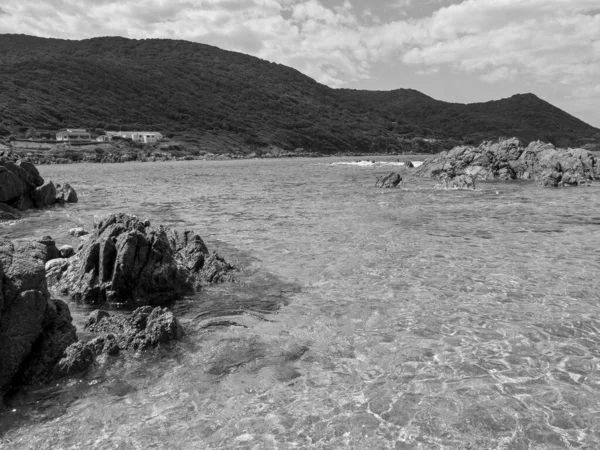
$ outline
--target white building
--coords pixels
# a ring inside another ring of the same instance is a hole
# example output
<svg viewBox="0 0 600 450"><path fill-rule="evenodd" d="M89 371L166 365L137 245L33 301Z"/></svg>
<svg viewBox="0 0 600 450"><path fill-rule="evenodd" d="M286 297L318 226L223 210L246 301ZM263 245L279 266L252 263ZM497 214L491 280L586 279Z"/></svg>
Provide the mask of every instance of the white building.
<svg viewBox="0 0 600 450"><path fill-rule="evenodd" d="M106 134L111 139L114 137L119 137L123 138L130 139L135 142L146 143L155 143L163 139L163 135L159 132L137 131L121 131L117 132L113 131L106 132Z"/></svg>
<svg viewBox="0 0 600 450"><path fill-rule="evenodd" d="M67 129L61 130L56 134L56 140L59 141L91 141L91 135L84 129Z"/></svg>

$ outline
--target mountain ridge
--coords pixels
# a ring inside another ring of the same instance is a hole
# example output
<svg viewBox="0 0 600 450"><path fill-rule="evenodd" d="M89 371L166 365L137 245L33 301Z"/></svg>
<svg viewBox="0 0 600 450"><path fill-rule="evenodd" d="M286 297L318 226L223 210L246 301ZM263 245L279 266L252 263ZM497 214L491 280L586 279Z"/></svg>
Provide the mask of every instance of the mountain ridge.
<svg viewBox="0 0 600 450"><path fill-rule="evenodd" d="M213 150L233 149L243 152L272 146L289 150L300 149L327 154L342 152L366 153L379 152L400 153L410 151L433 152L462 143L471 143L503 136L515 136L526 142L540 139L566 147L600 141L600 131L531 94L518 94L505 99L468 104L442 102L413 89L398 89L391 91L367 91L329 88L292 68L247 55L189 41L162 39L133 40L121 37L102 37L83 40L53 39L22 35L0 35L0 105L0 132L11 133L29 127L48 130L69 127L83 127L93 129L154 129Z"/></svg>

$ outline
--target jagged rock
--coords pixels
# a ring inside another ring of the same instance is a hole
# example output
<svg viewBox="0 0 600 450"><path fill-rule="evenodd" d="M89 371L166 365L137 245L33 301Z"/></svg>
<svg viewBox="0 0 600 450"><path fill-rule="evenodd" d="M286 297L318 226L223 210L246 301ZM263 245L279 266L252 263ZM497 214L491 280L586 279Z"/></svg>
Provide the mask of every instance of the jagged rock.
<svg viewBox="0 0 600 450"><path fill-rule="evenodd" d="M414 164L410 161L406 161L404 164L404 167L409 168L414 168Z"/></svg>
<svg viewBox="0 0 600 450"><path fill-rule="evenodd" d="M574 186L588 183L600 177L600 165L593 154L583 149L559 149L550 144L537 141L531 143L525 148L517 138L494 142L484 142L479 147L459 146L447 152L443 152L425 161L414 173L419 176L451 179L460 175L468 175L479 180L493 180L532 179L544 186Z"/></svg>
<svg viewBox="0 0 600 450"><path fill-rule="evenodd" d="M65 303L51 300L47 287L45 275L46 245L30 240L8 240L0 237L0 391L12 382L17 384L41 382L38 376L43 378L56 355L64 350L73 338L73 330L68 325L71 318ZM19 372L28 376L14 376Z"/></svg>
<svg viewBox="0 0 600 450"><path fill-rule="evenodd" d="M174 340L180 340L184 333L183 329L173 314L165 308L145 306L137 309L129 316L117 314L111 315L105 311L97 310L91 313L84 328L89 332L101 334L88 342L76 342L67 349L64 356L55 366L54 373L57 376L71 375L85 370L91 366L96 359L119 355L122 352L132 352L141 351L160 346Z"/></svg>
<svg viewBox="0 0 600 450"><path fill-rule="evenodd" d="M9 150L2 150L0 156L0 203L4 203L13 208L21 210L37 207L46 207L58 202L77 202L77 195L70 185L65 184L57 194L54 184L50 181L44 182L37 169L32 163L20 160L17 154ZM7 216L0 211L0 216Z"/></svg>
<svg viewBox="0 0 600 450"><path fill-rule="evenodd" d="M179 340L183 335L183 329L171 311L165 308L145 306L138 308L129 316L116 314L111 316L106 311L98 311L90 315L84 327L89 332L115 335L114 336L120 350L143 350L175 340Z"/></svg>
<svg viewBox="0 0 600 450"><path fill-rule="evenodd" d="M181 232L160 226L154 228L150 223L125 214L114 214L105 217L94 225L94 233L73 258L55 288L73 300L96 305L105 301L120 303L147 304L162 303L179 298L184 294L198 288L204 284L231 280L233 267L215 254L210 254L201 238L190 230Z"/></svg>
<svg viewBox="0 0 600 450"><path fill-rule="evenodd" d="M389 174L384 176L378 177L376 183L376 187L383 188L394 188L399 186L402 182L402 178L400 174L394 172L390 172Z"/></svg>
<svg viewBox="0 0 600 450"><path fill-rule="evenodd" d="M83 227L75 227L77 228L73 228L69 229L68 233L73 236L78 237L79 237L90 234L88 233L90 232L86 231Z"/></svg>
<svg viewBox="0 0 600 450"><path fill-rule="evenodd" d="M71 187L69 183L66 183L62 185L57 185L56 199L56 203L62 204L67 203L78 203L78 198L75 190Z"/></svg>
<svg viewBox="0 0 600 450"><path fill-rule="evenodd" d="M75 254L75 251L73 247L69 245L64 245L59 248L58 247L59 253L61 258L69 258Z"/></svg>

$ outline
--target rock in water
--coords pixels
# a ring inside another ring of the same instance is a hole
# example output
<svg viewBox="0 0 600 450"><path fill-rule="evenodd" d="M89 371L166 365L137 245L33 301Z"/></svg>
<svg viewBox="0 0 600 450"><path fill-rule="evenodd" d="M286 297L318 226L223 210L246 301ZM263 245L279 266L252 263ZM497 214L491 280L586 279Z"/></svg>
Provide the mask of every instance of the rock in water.
<svg viewBox="0 0 600 450"><path fill-rule="evenodd" d="M452 178L445 178L443 188L448 189L453 189L474 190L475 188L475 182L472 176L466 175L459 175Z"/></svg>
<svg viewBox="0 0 600 450"><path fill-rule="evenodd" d="M67 346L77 339L71 324L71 318L66 304L51 299L47 288L44 267L47 256L47 246L40 242L21 240L11 241L0 237L0 391L12 382L16 384L37 383L44 379Z"/></svg>
<svg viewBox="0 0 600 450"><path fill-rule="evenodd" d="M69 267L63 272L55 287L72 300L92 304L98 304L106 301L119 303L148 304L162 303L179 298L205 284L232 280L234 268L215 253L210 254L201 238L190 230L181 232L165 227L154 227L148 222L126 214L111 214L96 223L92 236L69 262Z"/></svg>
<svg viewBox="0 0 600 450"><path fill-rule="evenodd" d="M394 188L399 186L402 182L402 178L400 174L395 172L390 172L389 174L378 178L376 182L376 187L383 188Z"/></svg>
<svg viewBox="0 0 600 450"><path fill-rule="evenodd" d="M36 167L31 163L20 160L17 154L9 150L0 150L0 203L19 210L23 210L35 207L39 208L49 206L55 203L76 202L77 196L73 188L66 183L58 192L52 181L45 182ZM7 218L6 214L0 214Z"/></svg>
<svg viewBox="0 0 600 450"><path fill-rule="evenodd" d="M84 328L89 332L101 334L88 342L76 342L67 349L64 356L55 367L55 375L62 376L70 375L85 370L99 357L114 356L126 351L141 351L156 347L181 338L184 334L183 329L173 313L165 308L145 306L137 309L129 316L121 315L110 315L107 311L97 310L90 314Z"/></svg>
<svg viewBox="0 0 600 450"><path fill-rule="evenodd" d="M69 203L78 203L78 198L75 190L71 187L69 183L65 183L62 186L57 184L56 202L60 204Z"/></svg>
<svg viewBox="0 0 600 450"><path fill-rule="evenodd" d="M479 180L493 180L532 179L544 186L575 186L585 184L600 177L600 163L589 151L581 149L559 149L550 144L539 142L532 142L525 148L517 138L495 142L491 141L482 143L479 147L462 146L456 147L448 152L443 152L425 161L415 172L417 176L454 179L456 176L467 175Z"/></svg>

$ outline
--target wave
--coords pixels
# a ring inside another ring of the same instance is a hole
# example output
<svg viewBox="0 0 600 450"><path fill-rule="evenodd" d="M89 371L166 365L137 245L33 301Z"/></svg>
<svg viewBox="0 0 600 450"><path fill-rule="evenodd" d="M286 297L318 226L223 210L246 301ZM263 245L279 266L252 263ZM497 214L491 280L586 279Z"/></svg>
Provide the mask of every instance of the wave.
<svg viewBox="0 0 600 450"><path fill-rule="evenodd" d="M358 161L353 161L335 162L328 164L334 166L340 165L357 166L362 167L385 166L405 166L406 164L405 162L395 161L383 161L363 160ZM418 167L422 165L423 161L411 161L414 167Z"/></svg>

